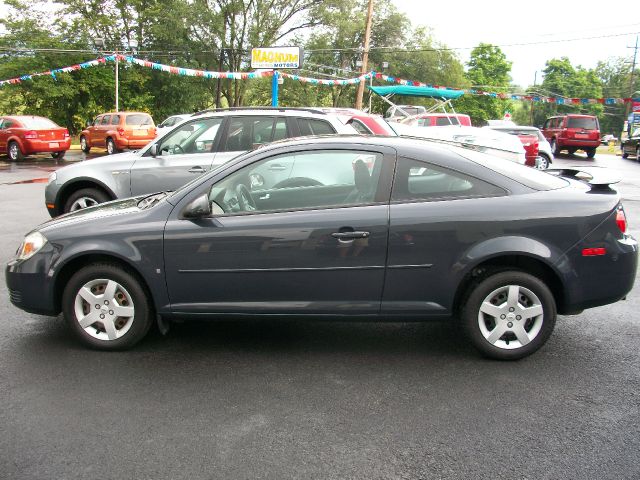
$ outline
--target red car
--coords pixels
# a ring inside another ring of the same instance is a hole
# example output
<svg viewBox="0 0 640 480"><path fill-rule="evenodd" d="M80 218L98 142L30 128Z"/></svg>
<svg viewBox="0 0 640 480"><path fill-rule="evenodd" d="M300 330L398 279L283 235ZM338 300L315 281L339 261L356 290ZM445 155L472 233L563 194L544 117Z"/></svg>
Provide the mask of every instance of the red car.
<svg viewBox="0 0 640 480"><path fill-rule="evenodd" d="M466 114L442 113L424 113L402 119L401 123L409 125L426 127L437 126L446 126L455 125L472 126L470 116Z"/></svg>
<svg viewBox="0 0 640 480"><path fill-rule="evenodd" d="M561 150L565 150L572 154L579 149L584 150L587 154L587 158L593 158L596 152L596 148L600 145L600 136L599 125L597 117L590 115L567 114L567 115L552 117L546 120L542 130L543 134L550 144L553 151L554 155L558 155Z"/></svg>
<svg viewBox="0 0 640 480"><path fill-rule="evenodd" d="M517 136L521 141L525 150L525 165L532 167L535 167L539 151L539 141L537 136L532 134L518 134Z"/></svg>
<svg viewBox="0 0 640 480"><path fill-rule="evenodd" d="M70 146L71 142L68 130L59 126L47 118L36 116L6 116L0 118L0 154L7 154L10 159L14 161L22 160L25 156L37 153L50 152L53 158L62 158Z"/></svg>

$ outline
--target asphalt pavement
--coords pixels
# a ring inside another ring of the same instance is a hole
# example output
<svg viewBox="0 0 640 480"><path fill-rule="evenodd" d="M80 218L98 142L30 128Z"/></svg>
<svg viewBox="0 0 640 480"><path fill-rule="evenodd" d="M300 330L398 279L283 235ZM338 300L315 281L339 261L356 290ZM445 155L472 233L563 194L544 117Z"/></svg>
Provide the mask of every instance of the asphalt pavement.
<svg viewBox="0 0 640 480"><path fill-rule="evenodd" d="M318 478L329 479L640 479L640 297L637 285L626 301L585 311L579 316L561 316L549 342L537 354L517 362L488 361L476 354L449 323L331 323L284 320L223 321L175 324L166 338L155 332L132 351L104 353L84 349L72 339L61 319L24 313L10 304L3 275L0 279L0 479L153 479ZM0 158L0 261L4 266L30 228L47 219L41 180L62 164L46 159L15 165ZM619 185L633 234L640 234L640 162L599 153L594 161L577 156L559 158L555 165L594 164L619 170L625 177Z"/></svg>

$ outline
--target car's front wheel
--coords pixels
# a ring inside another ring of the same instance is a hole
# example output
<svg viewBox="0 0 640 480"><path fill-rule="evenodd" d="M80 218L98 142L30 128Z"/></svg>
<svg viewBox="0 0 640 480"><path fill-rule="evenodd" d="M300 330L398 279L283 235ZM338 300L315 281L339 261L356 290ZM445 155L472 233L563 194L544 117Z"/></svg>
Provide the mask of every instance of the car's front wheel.
<svg viewBox="0 0 640 480"><path fill-rule="evenodd" d="M118 151L116 145L113 139L112 138L108 138L106 142L106 146L107 152L110 155L114 154L119 152Z"/></svg>
<svg viewBox="0 0 640 480"><path fill-rule="evenodd" d="M502 271L488 276L473 285L463 307L460 320L468 337L476 348L484 355L494 359L509 360L521 359L537 351L547 340L553 331L557 315L554 297L545 283L535 276L519 271Z"/></svg>
<svg viewBox="0 0 640 480"><path fill-rule="evenodd" d="M64 317L72 331L82 343L93 348L105 350L116 350L130 348L141 340L148 332L152 324L152 308L145 290L135 275L116 265L110 264L95 264L81 269L72 276L65 287L62 300Z"/></svg>
<svg viewBox="0 0 640 480"><path fill-rule="evenodd" d="M88 144L86 137L83 135L81 136L80 137L80 144L81 150L85 153L89 153L91 149L91 148Z"/></svg>
<svg viewBox="0 0 640 480"><path fill-rule="evenodd" d="M104 192L95 188L85 188L72 193L65 203L63 210L64 213L66 213L82 209L100 204L109 201L110 199Z"/></svg>
<svg viewBox="0 0 640 480"><path fill-rule="evenodd" d="M551 149L554 155L558 155L560 154L560 150L557 144L557 143L556 139L552 139L551 143L550 144Z"/></svg>

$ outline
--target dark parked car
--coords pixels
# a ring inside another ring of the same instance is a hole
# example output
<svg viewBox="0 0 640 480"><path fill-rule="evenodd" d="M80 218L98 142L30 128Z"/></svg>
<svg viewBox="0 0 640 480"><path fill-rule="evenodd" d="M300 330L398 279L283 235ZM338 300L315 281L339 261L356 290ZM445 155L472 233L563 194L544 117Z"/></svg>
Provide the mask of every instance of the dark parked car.
<svg viewBox="0 0 640 480"><path fill-rule="evenodd" d="M242 155L173 192L115 201L67 214L43 224L27 235L15 259L9 262L6 273L11 303L29 312L56 316L61 310L73 333L87 345L102 349L129 348L144 337L155 319L221 317L245 315L290 315L339 319L396 320L459 319L470 341L487 356L503 359L517 359L533 353L545 343L554 328L557 313L568 314L621 300L632 288L636 274L637 242L626 233L626 221L619 195L594 173L589 183L577 179L577 172L565 170L563 178L467 149L408 138L344 136L278 142Z"/></svg>
<svg viewBox="0 0 640 480"><path fill-rule="evenodd" d="M624 140L621 145L622 155L623 158L628 158L628 156L635 156L636 159L640 161L640 128L637 128L628 139Z"/></svg>

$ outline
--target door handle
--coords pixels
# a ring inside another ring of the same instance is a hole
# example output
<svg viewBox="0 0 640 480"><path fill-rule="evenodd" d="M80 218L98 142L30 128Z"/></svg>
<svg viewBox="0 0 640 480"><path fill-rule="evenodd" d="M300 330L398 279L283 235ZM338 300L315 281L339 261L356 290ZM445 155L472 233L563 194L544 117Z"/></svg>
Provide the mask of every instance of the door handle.
<svg viewBox="0 0 640 480"><path fill-rule="evenodd" d="M371 232L363 231L349 231L347 232L335 232L330 235L339 240L349 240L361 238L368 238Z"/></svg>
<svg viewBox="0 0 640 480"><path fill-rule="evenodd" d="M189 168L189 173L203 173L205 172L204 168L203 168L199 166L195 166L190 169Z"/></svg>

